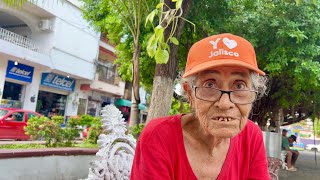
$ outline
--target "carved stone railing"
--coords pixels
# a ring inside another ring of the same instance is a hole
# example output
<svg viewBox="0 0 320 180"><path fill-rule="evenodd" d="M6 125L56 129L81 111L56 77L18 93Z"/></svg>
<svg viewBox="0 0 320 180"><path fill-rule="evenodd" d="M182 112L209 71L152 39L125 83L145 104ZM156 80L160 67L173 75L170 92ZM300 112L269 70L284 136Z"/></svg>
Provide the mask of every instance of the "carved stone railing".
<svg viewBox="0 0 320 180"><path fill-rule="evenodd" d="M95 154L99 159L91 163L91 167L89 170L89 174L87 180L129 180L136 146L136 142L135 138L131 135L126 133L127 129L124 120L123 116L119 110L113 105L108 105L101 110L102 122L102 128L106 134L100 134L98 141L99 147L99 151Z"/></svg>
<svg viewBox="0 0 320 180"><path fill-rule="evenodd" d="M35 42L30 39L27 38L20 35L7 30L2 28L0 28L0 39L4 40L16 45L30 50L36 52L40 53L44 53L46 52L39 47Z"/></svg>

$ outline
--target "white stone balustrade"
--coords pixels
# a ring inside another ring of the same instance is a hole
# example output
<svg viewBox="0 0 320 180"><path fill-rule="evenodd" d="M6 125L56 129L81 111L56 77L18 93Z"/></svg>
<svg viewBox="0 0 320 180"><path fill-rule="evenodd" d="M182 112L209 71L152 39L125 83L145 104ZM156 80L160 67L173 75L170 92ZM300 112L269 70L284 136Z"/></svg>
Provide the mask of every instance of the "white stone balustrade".
<svg viewBox="0 0 320 180"><path fill-rule="evenodd" d="M124 120L123 116L119 110L115 106L111 105L107 105L101 112L102 120L102 127L105 133L100 135L98 141L99 147L99 151L95 154L99 159L91 163L91 167L89 170L89 174L87 180L130 180L130 175L131 169L136 146L136 141L134 137L129 134L125 134L127 130Z"/></svg>
<svg viewBox="0 0 320 180"><path fill-rule="evenodd" d="M12 32L2 28L0 28L0 39L4 40L16 45L30 50L35 52L42 53L44 54L45 52L33 41L32 40L15 33Z"/></svg>

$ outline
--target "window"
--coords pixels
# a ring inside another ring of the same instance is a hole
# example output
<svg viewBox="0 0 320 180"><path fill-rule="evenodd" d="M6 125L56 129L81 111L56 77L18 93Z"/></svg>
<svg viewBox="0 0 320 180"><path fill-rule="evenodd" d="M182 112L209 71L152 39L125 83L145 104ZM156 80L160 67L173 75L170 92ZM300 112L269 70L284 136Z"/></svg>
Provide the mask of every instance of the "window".
<svg viewBox="0 0 320 180"><path fill-rule="evenodd" d="M14 83L5 81L4 89L3 93L3 97L2 98L4 99L20 101L21 99L22 90L23 86L19 84Z"/></svg>
<svg viewBox="0 0 320 180"><path fill-rule="evenodd" d="M4 117L8 112L7 110L2 110L1 108L0 113L0 118Z"/></svg>
<svg viewBox="0 0 320 180"><path fill-rule="evenodd" d="M78 113L78 115L82 115L86 114L86 110L87 100L82 98L79 98Z"/></svg>
<svg viewBox="0 0 320 180"><path fill-rule="evenodd" d="M98 107L97 102L93 101L90 101L89 99L87 109L87 114L92 116L96 116L97 109Z"/></svg>
<svg viewBox="0 0 320 180"><path fill-rule="evenodd" d="M28 120L33 117L38 116L38 115L32 113L28 113Z"/></svg>
<svg viewBox="0 0 320 180"><path fill-rule="evenodd" d="M108 83L115 84L117 85L116 76L117 78L116 66L111 63L107 63L104 65L99 64L97 65L98 79L99 81L103 81Z"/></svg>
<svg viewBox="0 0 320 180"><path fill-rule="evenodd" d="M13 114L12 112L12 118L15 120L13 121L23 122L24 120L24 113L22 112L14 112Z"/></svg>

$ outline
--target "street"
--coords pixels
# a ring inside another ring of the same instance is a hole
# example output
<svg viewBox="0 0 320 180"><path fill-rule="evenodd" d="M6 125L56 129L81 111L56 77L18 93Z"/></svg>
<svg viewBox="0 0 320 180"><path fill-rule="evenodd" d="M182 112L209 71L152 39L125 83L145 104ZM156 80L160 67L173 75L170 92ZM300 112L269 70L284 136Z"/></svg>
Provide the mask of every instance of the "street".
<svg viewBox="0 0 320 180"><path fill-rule="evenodd" d="M313 151L309 151L305 150L306 151L300 151L300 156L297 161L296 164L297 169L298 167L298 171L294 172L292 172L284 170L280 170L279 173L279 179L282 180L302 180L300 179L307 180L319 180L320 178L320 152L317 152L317 164L316 166L315 159L315 154Z"/></svg>

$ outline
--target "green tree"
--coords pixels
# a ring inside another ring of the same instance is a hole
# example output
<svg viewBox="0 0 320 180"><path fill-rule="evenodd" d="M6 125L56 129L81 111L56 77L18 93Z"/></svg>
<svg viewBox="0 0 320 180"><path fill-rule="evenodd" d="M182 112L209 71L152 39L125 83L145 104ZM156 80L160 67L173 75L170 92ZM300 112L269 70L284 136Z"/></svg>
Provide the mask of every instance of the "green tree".
<svg viewBox="0 0 320 180"><path fill-rule="evenodd" d="M194 4L187 18L196 23L197 31L195 36L191 36L190 32L187 27L182 37L189 39L185 41L179 40L183 44L181 48L185 47L189 48L192 43L206 36L219 33L228 32L242 36L249 40L255 46L259 66L267 73L270 79L269 86L269 95L256 102L252 114L253 120L264 126L269 118L275 120L286 118L290 118L298 120L306 118L319 109L319 83L319 52L319 28L320 12L319 5L307 1L297 2L293 0L279 1L233 1L209 0L199 2ZM186 53L187 51L183 48L181 52Z"/></svg>
<svg viewBox="0 0 320 180"><path fill-rule="evenodd" d="M163 39L170 43L163 45L168 47L169 51L168 56L168 62L162 63L157 63L155 70L155 74L153 78L153 85L151 101L148 113L147 122L156 117L164 116L168 115L171 106L174 86L174 82L177 76L177 71L179 62L178 57L178 40L182 32L184 26L187 20L185 18L189 12L191 5L194 1L190 0L176 1L172 0L164 0L163 2L165 5L162 9L158 27L167 27L163 33ZM170 12L181 13L177 15L172 17L173 21L168 23L165 19ZM159 45L156 50L154 47L154 51L159 51ZM174 11L179 8L181 10ZM160 52L164 50L160 48ZM149 53L151 51L147 49Z"/></svg>
<svg viewBox="0 0 320 180"><path fill-rule="evenodd" d="M177 47L172 43L163 45L169 47L170 51L170 57L167 64L158 64L155 71L155 63L147 54L149 38L153 36L152 26L140 26L140 42L139 46L142 50L140 56L140 66L142 70L141 73L141 83L149 89L152 84L156 84L153 89L154 98L152 98L151 106L149 112L153 117L167 114L170 108L173 91L173 82L176 76L177 64L176 57ZM134 46L132 46L132 41L134 45L135 39L130 32L128 27L122 19L120 13L117 11L113 11L114 8L109 3L89 0L82 0L85 2L84 11L85 17L96 27L101 31L107 33L110 40L115 44L117 44L116 51L117 49L117 60L114 62L120 65L119 72L124 80L131 80L132 71L131 70L132 64L129 59L132 57L132 51L134 55ZM175 42L176 39L172 40L171 36L179 37L184 23L181 18L171 24L168 24L168 28L162 28L157 32L161 32L162 38L157 39L170 39ZM177 3L183 2L180 0L176 3L171 0L166 0L163 12L166 13L166 7L175 8ZM187 12L191 0L184 0L182 7ZM156 7L155 1L148 1L148 7ZM130 127L137 123L132 117L132 113L131 116ZM172 25L176 25L173 32L171 28ZM161 13L160 15L160 20L154 23L161 23ZM153 81L152 77L156 74ZM145 14L144 19L145 19L147 14ZM156 80L156 83L151 82ZM158 51L154 53L156 55ZM157 10L159 12L163 11Z"/></svg>
<svg viewBox="0 0 320 180"><path fill-rule="evenodd" d="M270 78L269 89L269 95L256 102L252 114L253 120L258 122L261 126L265 125L268 119L279 120L284 119L294 119L299 120L320 112L319 81L319 31L319 5L317 1L307 0L273 0L263 1L241 0L232 1L218 0L200 0L192 3L190 12L187 18L196 24L197 29L196 33L192 33L192 26L187 24L182 30L182 34L179 40L180 44L176 55L179 61L179 70L184 66L188 50L193 43L204 37L214 34L228 32L242 36L252 42L255 48L260 68L267 72ZM133 37L130 33L130 30L124 26L119 14L109 13L112 9L99 1L92 1L88 8L93 12L90 17L96 25L107 32L110 39L116 40L118 57L128 60L119 62L124 66L120 67L119 71L123 77L129 77L132 71L129 69L132 65L128 57L133 57L133 45L132 47ZM145 68L141 80L148 84L153 76L154 71L148 66L155 65L142 51L140 60L144 59L147 65L145 67L142 62L140 66ZM152 34L150 29L141 27L141 48L146 48L147 41ZM157 95L161 97L164 94L173 94L166 92ZM118 51L122 49L127 49L127 51ZM148 1L149 5L154 2ZM154 4L149 7L155 7Z"/></svg>
<svg viewBox="0 0 320 180"><path fill-rule="evenodd" d="M112 0L108 1L98 0L80 0L84 2L83 11L86 19L90 21L96 28L102 32L106 32L109 38L118 44L123 43L120 41L126 41L128 38L132 42L129 49L133 51L132 55L125 54L128 58L132 57L132 67L132 80L133 84L132 103L130 117L130 126L137 124L139 112L138 105L140 102L139 90L140 84L140 62L142 38L141 34L144 20L148 12L148 6L153 3L143 0L134 0L130 1L120 0ZM126 59L125 62L129 62ZM128 63L125 64L128 66Z"/></svg>
<svg viewBox="0 0 320 180"><path fill-rule="evenodd" d="M301 3L298 7L295 1L271 1L265 2L248 3L243 6L232 4L234 16L228 20L230 21L229 27L231 32L235 32L246 37L253 43L256 49L260 67L266 71L270 78L270 86L269 95L256 103L257 107L253 112L256 116L253 117L255 121L258 121L261 126L264 126L268 117L274 120L281 121L283 118L290 117L294 119L303 119L312 114L313 107L312 100L315 104L320 99L315 99L313 94L315 90L319 89L320 82L319 80L320 76L319 71L320 66L319 61L320 50L319 45L319 34L318 30L320 26L319 22L320 18L319 9L318 5L307 3ZM246 12L242 11L246 8Z"/></svg>

